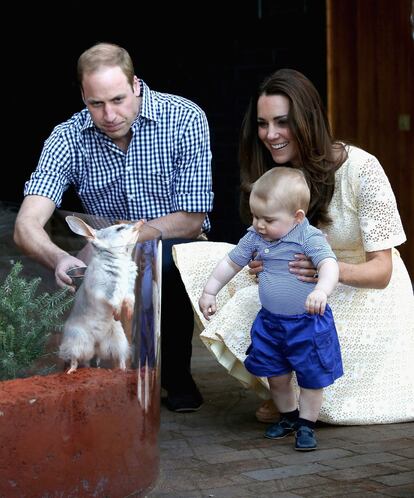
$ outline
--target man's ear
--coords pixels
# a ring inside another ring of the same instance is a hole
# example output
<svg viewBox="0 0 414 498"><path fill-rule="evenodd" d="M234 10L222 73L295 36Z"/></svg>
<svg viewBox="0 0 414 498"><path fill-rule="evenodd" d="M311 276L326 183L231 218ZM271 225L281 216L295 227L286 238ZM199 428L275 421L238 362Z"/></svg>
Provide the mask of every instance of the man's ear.
<svg viewBox="0 0 414 498"><path fill-rule="evenodd" d="M133 84L133 90L136 97L139 97L141 92L140 82L136 75L134 75Z"/></svg>
<svg viewBox="0 0 414 498"><path fill-rule="evenodd" d="M304 210L300 209L296 211L295 216L295 221L296 223L300 223L304 220L306 215L305 214Z"/></svg>

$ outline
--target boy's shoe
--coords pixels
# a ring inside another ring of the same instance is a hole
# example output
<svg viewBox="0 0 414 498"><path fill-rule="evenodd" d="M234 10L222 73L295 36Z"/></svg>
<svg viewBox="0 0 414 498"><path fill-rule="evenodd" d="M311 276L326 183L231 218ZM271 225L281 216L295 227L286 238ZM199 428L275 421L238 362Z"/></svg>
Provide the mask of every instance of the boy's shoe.
<svg viewBox="0 0 414 498"><path fill-rule="evenodd" d="M285 437L290 434L296 431L297 427L297 421L291 421L286 418L282 417L278 422L270 426L266 431L264 435L266 438L275 439L280 439Z"/></svg>
<svg viewBox="0 0 414 498"><path fill-rule="evenodd" d="M302 451L311 451L317 449L317 443L314 430L309 427L305 426L301 426L297 428L295 439L295 450Z"/></svg>

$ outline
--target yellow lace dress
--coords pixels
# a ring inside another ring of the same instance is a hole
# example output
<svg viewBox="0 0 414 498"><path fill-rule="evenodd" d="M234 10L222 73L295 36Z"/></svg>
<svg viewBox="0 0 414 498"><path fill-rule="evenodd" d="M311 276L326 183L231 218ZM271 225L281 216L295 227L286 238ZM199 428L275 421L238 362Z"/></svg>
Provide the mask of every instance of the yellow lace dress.
<svg viewBox="0 0 414 498"><path fill-rule="evenodd" d="M407 270L395 247L406 240L391 187L383 169L375 157L358 148L350 146L348 159L336 173L336 186L329 213L335 222L324 231L339 261L356 263L365 261L365 253L393 247L393 275L386 289L362 289L339 284L329 299L337 327L343 359L344 375L325 390L319 420L333 424L375 424L410 421L414 420L414 302L413 289ZM218 312L207 322L198 309L198 301L207 278L217 263L234 246L225 242L206 242L181 244L173 247L174 258L194 308L202 332L200 336L203 342L224 368L247 388L254 389L260 397L266 399L270 397L266 378L253 377L244 367L245 353L250 343L250 327L260 307L256 282L245 267L217 296Z"/></svg>

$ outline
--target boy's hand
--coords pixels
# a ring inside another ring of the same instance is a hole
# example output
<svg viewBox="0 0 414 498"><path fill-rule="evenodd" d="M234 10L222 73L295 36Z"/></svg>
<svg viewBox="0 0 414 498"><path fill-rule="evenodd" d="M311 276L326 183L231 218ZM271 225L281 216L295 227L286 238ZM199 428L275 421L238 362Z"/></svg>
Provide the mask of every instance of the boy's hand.
<svg viewBox="0 0 414 498"><path fill-rule="evenodd" d="M327 294L322 290L318 289L314 289L308 296L305 303L305 307L307 312L311 314L318 314L323 315L325 311L326 307L327 299Z"/></svg>
<svg viewBox="0 0 414 498"><path fill-rule="evenodd" d="M203 292L203 293L199 300L199 308L203 315L206 320L210 320L210 316L217 312L216 301L216 296Z"/></svg>

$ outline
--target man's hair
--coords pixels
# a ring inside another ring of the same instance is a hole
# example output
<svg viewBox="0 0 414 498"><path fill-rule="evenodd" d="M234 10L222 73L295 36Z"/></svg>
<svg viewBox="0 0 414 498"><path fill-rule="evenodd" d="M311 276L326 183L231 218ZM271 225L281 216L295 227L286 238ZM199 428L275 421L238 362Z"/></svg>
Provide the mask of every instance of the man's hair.
<svg viewBox="0 0 414 498"><path fill-rule="evenodd" d="M277 209L282 209L294 214L297 210L302 209L306 214L308 210L310 201L310 190L304 174L300 169L288 167L278 166L269 170L256 180L253 184L250 195L258 198L277 207Z"/></svg>
<svg viewBox="0 0 414 498"><path fill-rule="evenodd" d="M132 87L135 73L132 60L128 52L123 48L115 44L109 43L97 43L82 53L78 59L77 68L77 76L81 89L84 75L95 72L102 67L120 67Z"/></svg>

